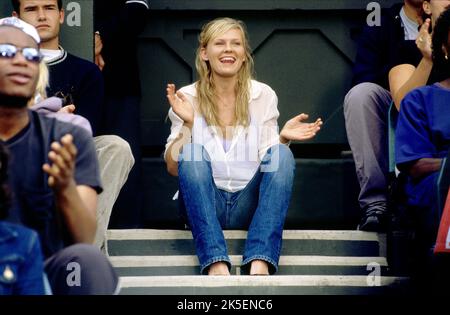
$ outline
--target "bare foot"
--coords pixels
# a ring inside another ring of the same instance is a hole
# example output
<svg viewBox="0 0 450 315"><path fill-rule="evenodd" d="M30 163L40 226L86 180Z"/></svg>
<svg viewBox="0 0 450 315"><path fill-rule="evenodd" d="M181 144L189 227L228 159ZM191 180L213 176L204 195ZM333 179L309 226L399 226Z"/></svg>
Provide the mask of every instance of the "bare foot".
<svg viewBox="0 0 450 315"><path fill-rule="evenodd" d="M250 275L269 275L269 267L267 262L262 260L255 260L251 262Z"/></svg>
<svg viewBox="0 0 450 315"><path fill-rule="evenodd" d="M227 264L224 262L218 262L211 264L208 271L208 275L219 276L229 276L230 274Z"/></svg>

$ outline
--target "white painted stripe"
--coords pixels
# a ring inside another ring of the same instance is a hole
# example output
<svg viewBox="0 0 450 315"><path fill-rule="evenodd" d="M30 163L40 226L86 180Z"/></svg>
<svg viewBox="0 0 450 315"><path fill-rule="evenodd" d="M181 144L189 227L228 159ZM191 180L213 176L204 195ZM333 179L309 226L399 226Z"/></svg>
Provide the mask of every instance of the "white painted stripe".
<svg viewBox="0 0 450 315"><path fill-rule="evenodd" d="M370 263L376 263L382 266L387 266L387 260L383 257L352 257L328 256L280 256L279 266L366 266ZM190 255L177 256L110 256L109 258L114 267L120 267L125 268L130 267L169 267L192 266L199 266L198 256ZM234 266L241 266L242 262L242 256L238 255L231 255L230 258Z"/></svg>
<svg viewBox="0 0 450 315"><path fill-rule="evenodd" d="M320 230L319 230L283 230L283 240L295 239L300 240L337 240L360 241L379 241L380 239L385 237L385 234L378 234L373 232L353 231ZM164 230L141 229L137 230L107 230L107 236L109 240L169 240L192 239L192 235L190 231L174 230ZM223 231L226 239L246 239L247 233L246 231L234 230Z"/></svg>
<svg viewBox="0 0 450 315"><path fill-rule="evenodd" d="M161 276L139 277L121 277L122 288L159 287L199 287L203 288L226 287L292 287L315 286L333 286L368 287L368 276L297 276L289 275L287 276ZM380 277L380 285L385 286L405 281L409 278L391 277Z"/></svg>

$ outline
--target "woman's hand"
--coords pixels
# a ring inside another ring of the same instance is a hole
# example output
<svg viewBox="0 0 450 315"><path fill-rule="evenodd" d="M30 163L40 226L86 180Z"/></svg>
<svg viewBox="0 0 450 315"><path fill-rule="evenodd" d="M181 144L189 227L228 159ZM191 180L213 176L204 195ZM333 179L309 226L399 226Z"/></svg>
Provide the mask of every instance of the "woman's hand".
<svg viewBox="0 0 450 315"><path fill-rule="evenodd" d="M94 35L95 43L95 51L94 49L95 55L95 63L99 68L102 71L105 65L105 62L102 55L103 45L100 34L97 31Z"/></svg>
<svg viewBox="0 0 450 315"><path fill-rule="evenodd" d="M308 115L303 113L287 121L280 133L280 142L285 143L292 140L302 141L312 139L317 133L320 129L323 123L320 117L313 123L309 123L303 122L308 119Z"/></svg>
<svg viewBox="0 0 450 315"><path fill-rule="evenodd" d="M187 124L193 124L194 118L194 110L192 104L188 100L184 94L179 91L175 92L175 84L167 84L167 97L170 104L174 112Z"/></svg>
<svg viewBox="0 0 450 315"><path fill-rule="evenodd" d="M76 108L75 105L71 104L69 105L67 105L63 107L59 110L58 109L58 113L62 113L73 114Z"/></svg>
<svg viewBox="0 0 450 315"><path fill-rule="evenodd" d="M432 60L432 36L429 32L430 25L431 21L428 17L420 28L419 34L416 40L416 44L418 48L422 54L423 57L429 60Z"/></svg>

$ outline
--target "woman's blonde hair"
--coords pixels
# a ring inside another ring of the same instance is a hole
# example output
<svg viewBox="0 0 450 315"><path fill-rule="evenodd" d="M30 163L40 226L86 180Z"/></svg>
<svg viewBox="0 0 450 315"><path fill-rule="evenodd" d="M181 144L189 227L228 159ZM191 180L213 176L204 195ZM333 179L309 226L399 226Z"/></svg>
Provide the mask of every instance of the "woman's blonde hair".
<svg viewBox="0 0 450 315"><path fill-rule="evenodd" d="M218 116L218 111L217 100L215 96L215 86L213 81L212 72L209 62L202 59L201 54L202 49L206 48L210 41L232 29L239 29L242 35L242 44L245 50L245 60L241 68L238 73L238 79L236 89L235 126L240 125L247 127L249 123L248 105L250 100L250 92L251 82L253 75L254 65L245 25L242 21L237 20L230 18L218 18L204 25L199 36L199 45L196 58L196 67L198 76L198 80L196 86L199 108L200 112L204 117L209 126L222 126L221 122Z"/></svg>
<svg viewBox="0 0 450 315"><path fill-rule="evenodd" d="M42 60L39 64L39 73L37 82L35 90L34 96L29 100L28 105L30 107L41 101L45 100L47 97L47 92L46 90L49 85L49 72L47 64L43 61Z"/></svg>

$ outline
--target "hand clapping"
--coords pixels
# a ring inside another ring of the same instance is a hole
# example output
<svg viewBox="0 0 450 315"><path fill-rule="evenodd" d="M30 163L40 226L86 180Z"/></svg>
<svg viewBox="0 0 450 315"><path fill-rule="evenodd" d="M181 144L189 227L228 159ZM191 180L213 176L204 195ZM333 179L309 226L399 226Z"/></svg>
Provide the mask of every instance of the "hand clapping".
<svg viewBox="0 0 450 315"><path fill-rule="evenodd" d="M62 137L60 142L53 142L51 145L51 151L47 154L52 164L43 164L43 170L49 175L48 182L49 186L57 191L61 191L67 188L72 184L75 184L74 178L75 164L77 152L77 148L73 143L73 139L72 135L68 134Z"/></svg>

